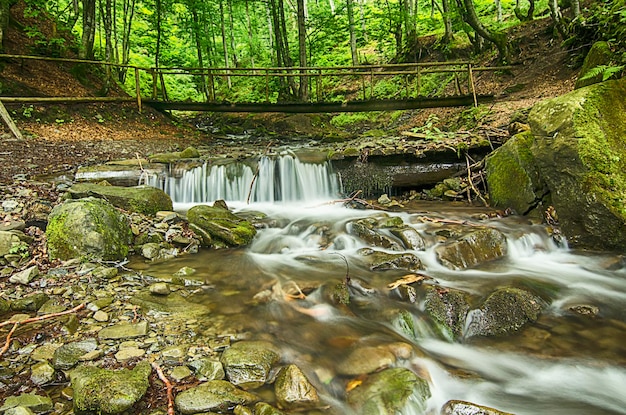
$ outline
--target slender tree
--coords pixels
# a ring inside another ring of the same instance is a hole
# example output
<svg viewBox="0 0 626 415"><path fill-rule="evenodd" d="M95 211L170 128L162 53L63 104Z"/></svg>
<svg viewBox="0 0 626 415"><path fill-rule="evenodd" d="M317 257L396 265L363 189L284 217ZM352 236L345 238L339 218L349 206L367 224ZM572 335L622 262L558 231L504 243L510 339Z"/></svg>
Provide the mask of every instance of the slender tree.
<svg viewBox="0 0 626 415"><path fill-rule="evenodd" d="M523 13L521 7L520 2L521 4L521 0L516 0L516 5L514 9L514 12L517 18L521 21L530 21L534 19L535 0L528 0L529 4L528 10L527 10L526 14Z"/></svg>
<svg viewBox="0 0 626 415"><path fill-rule="evenodd" d="M356 35L354 13L353 0L347 0L347 12L349 24L350 46L351 55L352 61L352 65L355 66L359 64L358 54L357 49Z"/></svg>
<svg viewBox="0 0 626 415"><path fill-rule="evenodd" d="M78 55L83 59L94 59L94 45L96 29L96 0L82 0L83 7L82 24L83 31L81 41L81 48Z"/></svg>
<svg viewBox="0 0 626 415"><path fill-rule="evenodd" d="M305 20L306 10L304 0L297 0L297 16L298 34L299 56L299 64L302 69L300 70L302 75L300 78L299 93L299 98L303 101L308 101L308 97L309 93L308 89L308 78L306 75L306 69L304 69L307 65L306 35L306 18Z"/></svg>
<svg viewBox="0 0 626 415"><path fill-rule="evenodd" d="M464 21L474 30L477 35L494 44L498 50L499 56L499 60L502 62L509 62L509 46L507 37L505 33L491 30L484 26L478 17L472 0L456 0L457 5Z"/></svg>

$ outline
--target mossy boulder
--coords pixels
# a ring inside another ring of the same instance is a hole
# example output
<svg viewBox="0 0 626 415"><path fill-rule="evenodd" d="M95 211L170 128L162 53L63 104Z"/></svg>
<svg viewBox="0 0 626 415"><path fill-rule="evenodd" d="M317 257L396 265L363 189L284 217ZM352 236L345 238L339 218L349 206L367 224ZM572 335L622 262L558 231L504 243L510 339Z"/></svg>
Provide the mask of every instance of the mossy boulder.
<svg viewBox="0 0 626 415"><path fill-rule="evenodd" d="M296 365L290 364L280 370L275 381L275 390L276 398L281 408L293 408L293 409L310 407L318 405L320 401L317 391L304 374Z"/></svg>
<svg viewBox="0 0 626 415"><path fill-rule="evenodd" d="M190 414L209 413L211 410L219 413L230 413L231 409L238 405L249 405L260 400L258 396L242 390L227 381L221 380L212 380L178 393L175 399L175 404L179 413L184 414Z"/></svg>
<svg viewBox="0 0 626 415"><path fill-rule="evenodd" d="M180 152L160 153L149 156L150 163L162 163L166 164L181 160L199 158L200 156L198 150L193 147L189 147L184 150Z"/></svg>
<svg viewBox="0 0 626 415"><path fill-rule="evenodd" d="M425 402L431 395L428 383L408 369L402 368L390 368L368 376L359 387L355 388L348 393L347 399L349 404L355 409L356 413L367 415L392 415L402 412L411 395L415 396L414 401L424 410L426 406Z"/></svg>
<svg viewBox="0 0 626 415"><path fill-rule="evenodd" d="M46 230L48 253L51 259L59 259L66 260L74 258L86 258L102 260L119 260L125 258L129 252L129 245L132 239L132 234L130 226L125 216L109 203L101 199L95 198L87 198L76 200L70 200L54 207L49 217L49 222Z"/></svg>
<svg viewBox="0 0 626 415"><path fill-rule="evenodd" d="M626 147L623 142L626 129L626 78L615 81L609 81L582 88L560 97L541 102L533 107L529 115L529 121L534 139L531 151L540 174L551 191L551 197L564 233L572 244L585 247L622 250L626 249Z"/></svg>
<svg viewBox="0 0 626 415"><path fill-rule="evenodd" d="M470 232L458 240L436 247L435 252L440 263L451 269L464 269L476 266L505 256L507 252L507 245L506 238L502 232L492 228L480 228Z"/></svg>
<svg viewBox="0 0 626 415"><path fill-rule="evenodd" d="M128 211L141 213L147 215L154 215L160 211L171 211L174 207L171 199L166 193L161 190L151 186L124 187L120 186L104 186L92 183L79 183L74 185L68 190L73 199L78 199L92 196L104 199L117 207Z"/></svg>
<svg viewBox="0 0 626 415"><path fill-rule="evenodd" d="M522 328L526 324L537 320L543 308L544 304L542 299L527 291L522 289L511 287L506 287L494 291L484 302L480 309L474 310L469 313L467 328L465 334L466 337L480 336L492 336L503 335L514 332Z"/></svg>
<svg viewBox="0 0 626 415"><path fill-rule="evenodd" d="M443 333L448 337L452 339L459 339L462 335L466 318L470 309L469 298L468 294L459 290L448 288L443 289L439 287L427 284L424 288L426 292L425 302L424 303L426 312L431 316L440 327Z"/></svg>
<svg viewBox="0 0 626 415"><path fill-rule="evenodd" d="M586 56L574 88L577 89L597 83L602 82L603 78L603 74L601 73L591 77L586 77L592 69L602 65L610 65L613 58L613 54L607 41L601 41L594 43Z"/></svg>
<svg viewBox="0 0 626 415"><path fill-rule="evenodd" d="M101 414L105 415L118 414L128 410L143 397L149 385L149 376L151 372L151 365L146 362L140 362L133 370L125 369L115 371L89 366L82 366L70 372L71 385L74 392L73 398L75 414Z"/></svg>
<svg viewBox="0 0 626 415"><path fill-rule="evenodd" d="M500 411L494 408L484 406L475 404L470 402L457 400L453 400L446 402L441 411L441 415L514 415L507 412Z"/></svg>
<svg viewBox="0 0 626 415"><path fill-rule="evenodd" d="M191 208L186 215L192 229L202 238L204 246L225 247L235 247L244 246L250 243L256 234L256 230L252 224L248 221L240 218L227 209L223 208L218 202L214 206L198 205Z"/></svg>
<svg viewBox="0 0 626 415"><path fill-rule="evenodd" d="M259 387L265 384L269 379L271 370L276 363L281 359L277 348L271 343L263 341L242 341L234 344L225 351L220 359L228 378L230 382L245 389L251 389Z"/></svg>
<svg viewBox="0 0 626 415"><path fill-rule="evenodd" d="M549 191L534 164L534 158L530 149L535 139L530 130L516 135L486 158L486 175L490 200L494 206L514 209L518 214L525 214L537 206Z"/></svg>

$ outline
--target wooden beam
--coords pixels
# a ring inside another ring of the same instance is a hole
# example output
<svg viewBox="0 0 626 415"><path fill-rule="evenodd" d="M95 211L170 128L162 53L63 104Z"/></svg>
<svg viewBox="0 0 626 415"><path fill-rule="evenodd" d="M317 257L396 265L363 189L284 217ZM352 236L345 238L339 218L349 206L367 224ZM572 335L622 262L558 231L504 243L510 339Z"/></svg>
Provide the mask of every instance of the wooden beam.
<svg viewBox="0 0 626 415"><path fill-rule="evenodd" d="M87 103L110 102L114 103L119 102L135 102L137 98L131 97L0 97L0 101L7 103L22 103L45 104L70 104Z"/></svg>
<svg viewBox="0 0 626 415"><path fill-rule="evenodd" d="M13 134L18 140L22 140L24 139L20 131L12 119L1 100L0 101L0 114L8 127Z"/></svg>

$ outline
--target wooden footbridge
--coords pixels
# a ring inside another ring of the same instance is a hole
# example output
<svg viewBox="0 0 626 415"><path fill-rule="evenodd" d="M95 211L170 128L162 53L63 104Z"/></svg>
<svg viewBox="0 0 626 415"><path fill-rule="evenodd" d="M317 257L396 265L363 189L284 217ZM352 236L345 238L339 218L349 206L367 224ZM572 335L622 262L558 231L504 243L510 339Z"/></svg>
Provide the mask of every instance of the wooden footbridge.
<svg viewBox="0 0 626 415"><path fill-rule="evenodd" d="M128 80L125 89L134 92L134 96L121 93L117 96L81 96L0 97L0 103L44 104L48 103L67 104L105 102L136 102L139 110L145 105L161 110L226 112L275 112L298 113L378 111L461 106L470 106L494 99L490 92L476 91L475 74L479 72L509 69L509 67L478 67L467 61L331 67L211 68L147 68L130 65L121 65L98 61L0 54L0 61L18 61L22 66L32 60L55 61L66 66L68 71L75 65L98 65L110 73L111 69L128 71ZM190 92L184 100L169 98L175 83L186 85Z"/></svg>

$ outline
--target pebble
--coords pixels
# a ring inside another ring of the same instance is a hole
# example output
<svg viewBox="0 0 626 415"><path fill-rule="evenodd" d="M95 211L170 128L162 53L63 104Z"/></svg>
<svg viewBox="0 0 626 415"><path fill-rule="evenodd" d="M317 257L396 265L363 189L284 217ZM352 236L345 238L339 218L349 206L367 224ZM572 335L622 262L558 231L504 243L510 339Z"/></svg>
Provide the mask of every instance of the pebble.
<svg viewBox="0 0 626 415"><path fill-rule="evenodd" d="M160 282L150 285L149 290L151 294L158 295L166 295L170 294L170 289L168 284L164 282Z"/></svg>
<svg viewBox="0 0 626 415"><path fill-rule="evenodd" d="M101 322L105 322L109 320L109 314L103 311L99 310L94 313L93 317L96 321Z"/></svg>

